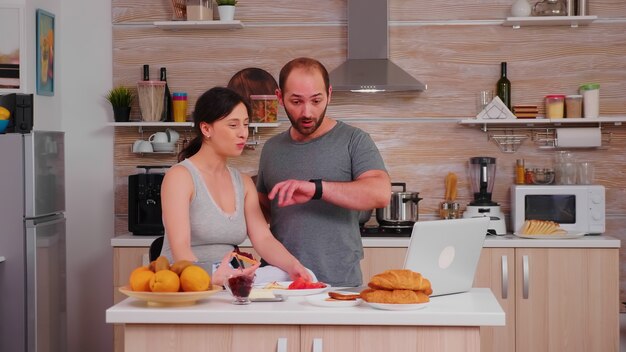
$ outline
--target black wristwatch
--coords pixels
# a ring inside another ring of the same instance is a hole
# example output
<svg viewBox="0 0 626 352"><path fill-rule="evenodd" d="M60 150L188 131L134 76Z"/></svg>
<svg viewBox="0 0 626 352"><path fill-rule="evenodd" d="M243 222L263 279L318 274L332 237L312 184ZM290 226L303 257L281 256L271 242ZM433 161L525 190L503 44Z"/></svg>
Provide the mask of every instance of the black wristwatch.
<svg viewBox="0 0 626 352"><path fill-rule="evenodd" d="M323 191L322 184L322 180L320 179L310 179L309 182L313 182L315 185L315 192L312 198L314 200L318 200L322 198Z"/></svg>

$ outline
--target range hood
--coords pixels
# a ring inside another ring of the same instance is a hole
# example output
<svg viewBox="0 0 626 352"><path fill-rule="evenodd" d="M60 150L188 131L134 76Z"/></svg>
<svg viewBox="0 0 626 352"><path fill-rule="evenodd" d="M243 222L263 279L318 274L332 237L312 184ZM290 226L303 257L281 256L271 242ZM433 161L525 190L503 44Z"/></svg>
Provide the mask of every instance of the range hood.
<svg viewBox="0 0 626 352"><path fill-rule="evenodd" d="M342 64L330 73L330 82L334 91L371 92L396 91L426 91L427 86L413 77L389 59L388 30L388 7L387 0L348 0L348 60Z"/></svg>

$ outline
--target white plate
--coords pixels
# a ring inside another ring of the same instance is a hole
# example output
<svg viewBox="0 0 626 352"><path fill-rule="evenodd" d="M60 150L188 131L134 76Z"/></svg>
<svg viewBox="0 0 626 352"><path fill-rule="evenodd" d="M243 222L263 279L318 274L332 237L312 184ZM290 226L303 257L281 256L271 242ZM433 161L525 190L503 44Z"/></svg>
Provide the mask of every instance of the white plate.
<svg viewBox="0 0 626 352"><path fill-rule="evenodd" d="M385 310L403 311L408 310L415 310L422 309L428 306L430 302L414 304L388 304L368 302L364 303L376 309Z"/></svg>
<svg viewBox="0 0 626 352"><path fill-rule="evenodd" d="M324 288L312 289L272 289L272 291L275 295L290 296L303 296L317 294L321 293L331 288L331 285L326 284L328 285ZM285 282L278 282L281 286L288 287L293 281L287 281Z"/></svg>
<svg viewBox="0 0 626 352"><path fill-rule="evenodd" d="M562 235L548 234L528 235L515 233L514 235L521 238L534 239L571 239L583 237L586 234L583 232L569 232L567 233Z"/></svg>
<svg viewBox="0 0 626 352"><path fill-rule="evenodd" d="M350 307L355 306L361 304L362 300L361 299L349 300L334 300L329 297L327 292L322 294L310 295L305 297L305 300L309 303L316 306L325 307ZM336 291L345 294L359 294L354 292Z"/></svg>

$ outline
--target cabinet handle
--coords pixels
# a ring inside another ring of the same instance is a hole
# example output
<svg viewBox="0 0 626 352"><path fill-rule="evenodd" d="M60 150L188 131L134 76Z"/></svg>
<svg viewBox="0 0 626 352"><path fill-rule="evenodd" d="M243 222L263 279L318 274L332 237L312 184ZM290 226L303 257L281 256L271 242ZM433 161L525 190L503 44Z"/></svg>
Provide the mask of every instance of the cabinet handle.
<svg viewBox="0 0 626 352"><path fill-rule="evenodd" d="M276 352L287 352L287 338L283 337L279 338L278 339Z"/></svg>
<svg viewBox="0 0 626 352"><path fill-rule="evenodd" d="M528 255L524 255L523 258L523 299L528 299L529 295L529 259Z"/></svg>
<svg viewBox="0 0 626 352"><path fill-rule="evenodd" d="M323 352L323 339L321 338L315 338L313 339L312 352Z"/></svg>
<svg viewBox="0 0 626 352"><path fill-rule="evenodd" d="M504 255L501 257L502 275L502 285L501 289L502 293L502 299L507 299L508 297L508 256Z"/></svg>
<svg viewBox="0 0 626 352"><path fill-rule="evenodd" d="M142 256L142 266L146 266L150 265L149 253L144 253Z"/></svg>

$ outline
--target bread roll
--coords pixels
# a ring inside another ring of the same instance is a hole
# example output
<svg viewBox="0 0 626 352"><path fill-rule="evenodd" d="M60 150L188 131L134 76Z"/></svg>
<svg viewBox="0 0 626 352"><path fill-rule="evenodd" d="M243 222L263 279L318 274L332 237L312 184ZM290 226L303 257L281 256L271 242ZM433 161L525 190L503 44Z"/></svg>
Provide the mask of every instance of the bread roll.
<svg viewBox="0 0 626 352"><path fill-rule="evenodd" d="M373 276L368 285L369 287L374 289L397 290L426 291L431 290L431 286L430 281L425 278L419 273L404 269L399 269L397 270L388 270L382 273Z"/></svg>
<svg viewBox="0 0 626 352"><path fill-rule="evenodd" d="M423 291L403 290L380 290L368 288L362 291L360 295L363 300L374 303L397 304L413 304L429 302L429 297Z"/></svg>

